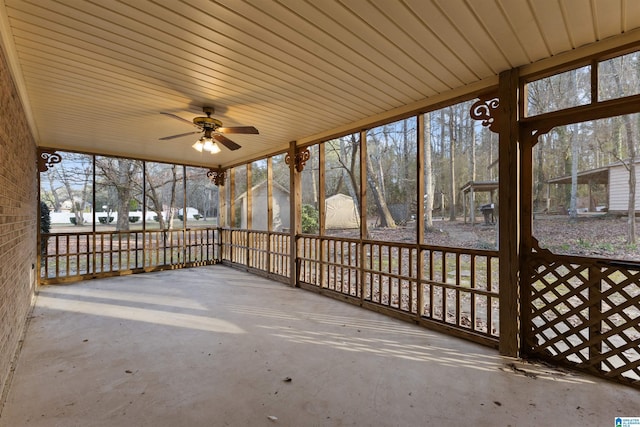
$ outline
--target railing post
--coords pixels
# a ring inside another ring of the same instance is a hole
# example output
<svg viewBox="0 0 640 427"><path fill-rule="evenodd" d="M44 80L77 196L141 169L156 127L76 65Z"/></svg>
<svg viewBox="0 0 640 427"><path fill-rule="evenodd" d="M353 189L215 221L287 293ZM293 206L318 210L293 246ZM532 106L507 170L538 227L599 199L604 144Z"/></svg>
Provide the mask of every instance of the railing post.
<svg viewBox="0 0 640 427"><path fill-rule="evenodd" d="M602 312L602 272L600 267L591 265L589 268L589 282L590 284L588 293L589 309L589 334L588 339L590 343L589 350L589 360L593 360L599 357L602 353L602 340L601 336ZM601 363L599 362L594 366L598 372L601 372Z"/></svg>
<svg viewBox="0 0 640 427"><path fill-rule="evenodd" d="M245 262L247 267L251 267L251 258L252 236L249 230L246 230L245 233L246 233L245 244Z"/></svg>

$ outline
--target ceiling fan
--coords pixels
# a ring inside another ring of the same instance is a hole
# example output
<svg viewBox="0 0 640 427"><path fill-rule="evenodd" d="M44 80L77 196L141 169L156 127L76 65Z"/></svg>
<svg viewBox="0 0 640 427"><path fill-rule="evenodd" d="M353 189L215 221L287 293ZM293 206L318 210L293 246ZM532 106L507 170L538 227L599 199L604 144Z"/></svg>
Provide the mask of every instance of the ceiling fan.
<svg viewBox="0 0 640 427"><path fill-rule="evenodd" d="M189 135L203 133L202 137L191 146L198 151L208 151L214 154L221 151L217 144L217 141L230 150L236 150L242 147L222 134L224 133L231 134L259 134L258 130L254 126L222 127L222 122L211 117L214 112L214 107L204 107L203 111L207 116L195 117L192 122L170 113L162 112L160 113L168 116L193 125L199 129L196 131L190 132L159 138L159 140L168 140L183 137Z"/></svg>

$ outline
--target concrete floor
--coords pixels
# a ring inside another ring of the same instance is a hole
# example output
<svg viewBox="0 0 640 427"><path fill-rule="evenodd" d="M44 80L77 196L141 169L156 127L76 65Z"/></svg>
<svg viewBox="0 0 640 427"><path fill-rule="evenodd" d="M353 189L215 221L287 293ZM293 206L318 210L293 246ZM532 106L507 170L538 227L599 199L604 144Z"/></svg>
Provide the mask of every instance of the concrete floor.
<svg viewBox="0 0 640 427"><path fill-rule="evenodd" d="M583 375L501 357L494 350L414 326L350 305L221 266L214 266L112 278L41 288L0 420L1 427L32 426L371 426L614 426L614 416L640 416L640 391Z"/></svg>

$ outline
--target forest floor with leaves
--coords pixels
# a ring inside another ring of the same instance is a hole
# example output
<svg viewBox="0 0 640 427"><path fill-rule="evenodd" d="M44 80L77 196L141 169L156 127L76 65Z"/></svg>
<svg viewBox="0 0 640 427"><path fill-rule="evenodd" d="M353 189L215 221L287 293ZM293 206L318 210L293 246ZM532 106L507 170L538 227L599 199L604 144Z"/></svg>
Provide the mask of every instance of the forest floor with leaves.
<svg viewBox="0 0 640 427"><path fill-rule="evenodd" d="M606 215L581 215L575 220L570 220L568 216L554 215L538 215L534 221L534 236L538 239L540 247L548 249L557 254L563 254L640 261L640 219L638 223L638 244L627 244L627 236L628 218L623 216ZM496 249L497 225L487 225L480 221L473 225L460 220L452 221L439 219L434 219L434 228L425 232L425 243L429 245L478 249ZM407 243L415 242L415 222L396 228L370 228L369 237L374 240L391 241Z"/></svg>

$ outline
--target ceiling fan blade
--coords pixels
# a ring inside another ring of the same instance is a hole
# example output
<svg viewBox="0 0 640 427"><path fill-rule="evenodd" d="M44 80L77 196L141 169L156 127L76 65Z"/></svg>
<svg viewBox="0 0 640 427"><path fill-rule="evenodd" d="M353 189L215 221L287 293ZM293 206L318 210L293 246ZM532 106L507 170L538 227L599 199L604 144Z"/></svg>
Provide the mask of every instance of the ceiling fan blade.
<svg viewBox="0 0 640 427"><path fill-rule="evenodd" d="M241 148L241 146L229 139L222 135L218 134L214 134L212 137L218 142L219 142L229 149L232 150L236 150L240 148Z"/></svg>
<svg viewBox="0 0 640 427"><path fill-rule="evenodd" d="M176 119L189 124L192 125L194 125L195 124L191 121L183 118L171 113L162 112L159 114L162 114Z"/></svg>
<svg viewBox="0 0 640 427"><path fill-rule="evenodd" d="M178 138L189 135L202 133L200 132L202 131L193 131L195 132L190 132L176 135L165 137L159 138L159 140L168 140Z"/></svg>
<svg viewBox="0 0 640 427"><path fill-rule="evenodd" d="M255 127L251 126L241 126L237 127L220 127L215 130L219 132L231 134L257 134L259 133L257 129Z"/></svg>

